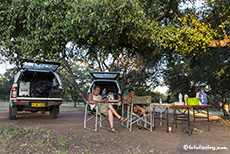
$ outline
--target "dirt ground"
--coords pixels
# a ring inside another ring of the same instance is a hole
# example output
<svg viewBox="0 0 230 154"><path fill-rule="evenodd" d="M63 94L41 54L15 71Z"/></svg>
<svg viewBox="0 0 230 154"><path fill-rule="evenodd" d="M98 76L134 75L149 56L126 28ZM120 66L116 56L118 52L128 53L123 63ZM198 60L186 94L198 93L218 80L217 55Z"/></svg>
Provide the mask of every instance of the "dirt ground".
<svg viewBox="0 0 230 154"><path fill-rule="evenodd" d="M62 108L59 117L56 119L51 119L48 112L44 114L38 113L21 112L17 114L17 119L13 120L7 120L8 112L7 108L0 108L0 138L1 139L0 146L0 153L71 153L88 153L92 154L103 153L107 154L114 153L128 153L158 153L167 154L176 153L174 154L183 153L230 153L230 129L229 121L220 120L216 121L216 117L211 117L212 120L211 125L211 131L207 130L206 122L201 120L197 122L197 128L203 130L203 134L189 136L189 135L183 131L187 128L187 122L180 122L177 130L173 129L171 134L166 132L166 124L164 121L163 126L159 127L159 121L155 121L157 125L155 131L151 132L147 130L140 130L134 125L132 132L120 125L117 119L114 119L115 123L115 128L120 132L117 134L112 133L105 129L99 128L98 133L83 129L83 124L84 112L74 108ZM169 126L173 127L172 115L170 114L170 121ZM14 131L21 131L21 134L14 135ZM109 126L107 121L104 121L105 126ZM223 147L226 149L216 149ZM199 149L190 149L192 148L201 148Z"/></svg>

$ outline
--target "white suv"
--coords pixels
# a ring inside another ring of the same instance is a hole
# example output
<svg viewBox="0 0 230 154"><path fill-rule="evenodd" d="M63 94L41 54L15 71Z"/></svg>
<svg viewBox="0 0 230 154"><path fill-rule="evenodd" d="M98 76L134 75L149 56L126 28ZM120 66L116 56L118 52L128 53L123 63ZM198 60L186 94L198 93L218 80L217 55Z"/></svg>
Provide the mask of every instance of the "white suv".
<svg viewBox="0 0 230 154"><path fill-rule="evenodd" d="M121 73L113 72L92 72L91 75L94 79L90 86L88 90L88 95L93 92L93 88L97 85L98 86L102 89L101 90L99 94L103 96L106 95L108 96L109 102L110 103L115 106L120 107L121 106L122 96L119 84L118 84L117 80L120 74Z"/></svg>
<svg viewBox="0 0 230 154"><path fill-rule="evenodd" d="M59 113L59 107L62 103L63 98L62 89L62 84L60 79L58 75L54 71L59 67L60 63L52 62L25 62L23 65L23 69L16 74L10 95L9 114L10 119L16 118L17 111L29 111L33 112L42 111L44 112L49 110L51 118L56 119Z"/></svg>

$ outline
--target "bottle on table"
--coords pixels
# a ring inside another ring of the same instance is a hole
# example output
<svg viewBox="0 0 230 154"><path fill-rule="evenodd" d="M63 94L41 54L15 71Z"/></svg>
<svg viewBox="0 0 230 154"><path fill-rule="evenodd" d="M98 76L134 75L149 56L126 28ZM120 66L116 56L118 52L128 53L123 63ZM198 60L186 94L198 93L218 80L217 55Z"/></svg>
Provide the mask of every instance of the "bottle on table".
<svg viewBox="0 0 230 154"><path fill-rule="evenodd" d="M187 105L187 101L188 95L186 93L184 96L184 105Z"/></svg>
<svg viewBox="0 0 230 154"><path fill-rule="evenodd" d="M183 96L180 92L179 94L179 102L181 105Z"/></svg>
<svg viewBox="0 0 230 154"><path fill-rule="evenodd" d="M159 98L159 103L162 104L162 98Z"/></svg>
<svg viewBox="0 0 230 154"><path fill-rule="evenodd" d="M199 98L200 92L201 91L197 91L196 94L196 98Z"/></svg>

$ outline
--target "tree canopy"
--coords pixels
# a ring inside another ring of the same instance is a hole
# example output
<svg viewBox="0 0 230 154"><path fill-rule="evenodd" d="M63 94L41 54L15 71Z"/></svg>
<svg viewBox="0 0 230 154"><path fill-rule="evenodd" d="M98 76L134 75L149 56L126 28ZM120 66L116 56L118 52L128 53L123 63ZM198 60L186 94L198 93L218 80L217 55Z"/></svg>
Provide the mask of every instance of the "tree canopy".
<svg viewBox="0 0 230 154"><path fill-rule="evenodd" d="M195 0L57 0L53 1L47 0L0 0L0 44L1 58L5 57L18 63L25 59L62 61L64 69L70 76L60 73L74 88L82 98L81 89L81 85L76 82L76 76L73 70L80 67L72 64L84 63L94 69L96 64L98 70L117 71L123 72L123 77L122 82L126 85L145 85L158 77L156 71L168 66L166 73L168 77L168 85L174 86L173 82L179 84L182 78L187 90L193 91L196 85L194 83L205 84L211 85L212 81L217 88L228 80L217 80L216 71L219 71L221 77L228 78L228 67L225 68L222 60L227 61L227 54L230 48L230 4L229 0L204 0L201 8L194 7L190 8L185 6L186 3L195 3ZM219 69L214 70L211 65L205 66L201 63L206 58L210 59L213 65L216 59L222 63L214 65ZM80 53L73 49L69 50L68 44L69 44L85 51ZM197 81L192 82L191 76L197 79ZM209 75L206 81L202 75ZM194 70L203 72L197 75ZM81 58L75 58L81 53ZM170 62L164 66L160 64ZM134 75L140 77L135 79ZM122 88L126 90L127 86ZM134 81L138 78L138 82Z"/></svg>
<svg viewBox="0 0 230 154"><path fill-rule="evenodd" d="M160 51L170 48L174 48L179 52L187 54L199 49L206 49L211 46L215 47L220 46L229 47L229 1L225 0L218 1L210 0L205 1L203 10L199 13L192 9L183 9L179 6L184 4L185 0L166 0L162 1L132 0L67 0L45 1L15 0L10 0L6 1L2 1L0 5L1 10L1 26L0 31L2 48L1 53L12 58L12 60L18 60L24 58L32 59L34 58L57 59L64 55L64 51L67 43L71 41L80 46L84 46L89 49L89 53L94 54L100 49L104 50L108 53L113 53L122 52L124 48L130 52L138 53L151 59Z"/></svg>

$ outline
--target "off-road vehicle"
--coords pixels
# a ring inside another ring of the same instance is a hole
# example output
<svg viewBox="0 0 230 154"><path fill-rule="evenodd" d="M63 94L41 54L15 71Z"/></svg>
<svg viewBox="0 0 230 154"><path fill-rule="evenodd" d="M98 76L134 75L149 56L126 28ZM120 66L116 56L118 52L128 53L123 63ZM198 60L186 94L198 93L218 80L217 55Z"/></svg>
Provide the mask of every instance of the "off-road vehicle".
<svg viewBox="0 0 230 154"><path fill-rule="evenodd" d="M59 107L62 103L63 98L62 97L62 85L61 81L59 77L54 71L59 67L60 63L52 62L24 62L22 70L17 73L14 79L14 83L13 83L10 95L9 114L10 119L16 118L17 112L20 111L28 111L35 112L40 111L44 112L49 111L51 118L56 119L59 113Z"/></svg>

